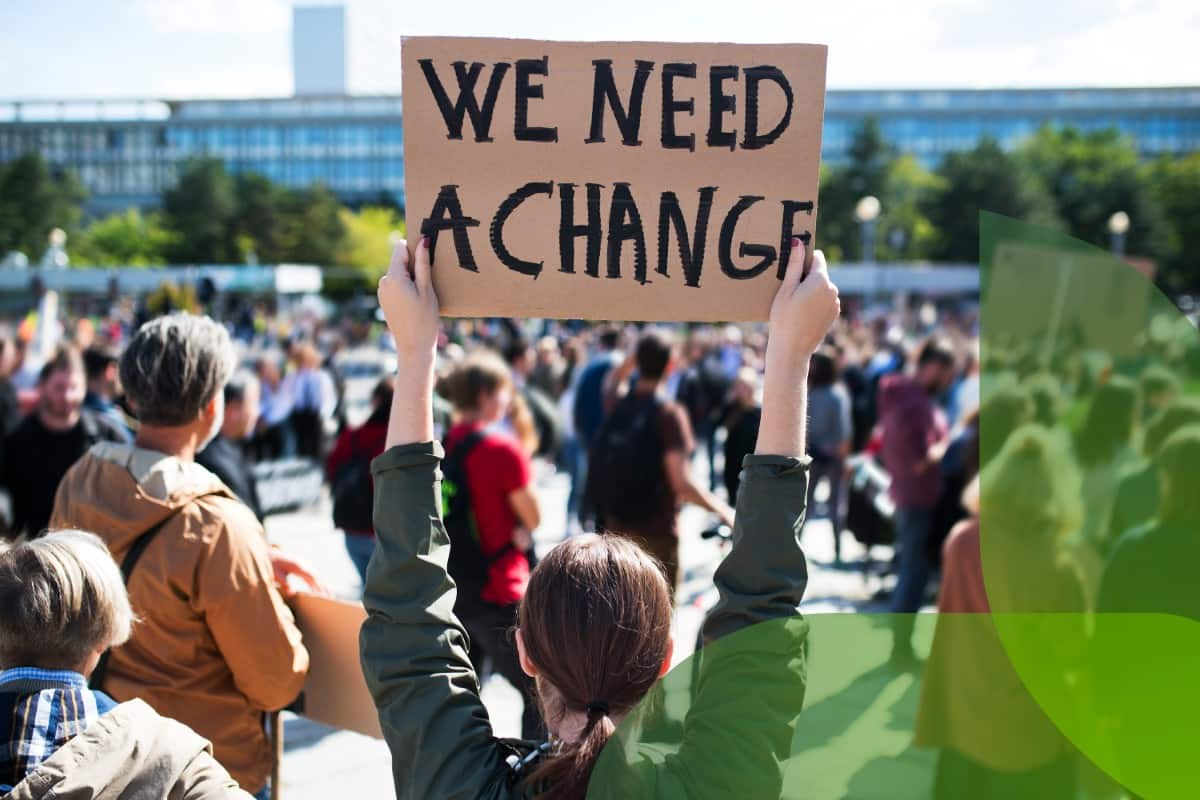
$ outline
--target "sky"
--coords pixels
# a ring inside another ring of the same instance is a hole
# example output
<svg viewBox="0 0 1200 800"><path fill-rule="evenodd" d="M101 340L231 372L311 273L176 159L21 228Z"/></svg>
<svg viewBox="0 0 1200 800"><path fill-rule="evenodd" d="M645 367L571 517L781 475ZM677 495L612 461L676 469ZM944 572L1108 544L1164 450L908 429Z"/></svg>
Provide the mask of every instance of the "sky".
<svg viewBox="0 0 1200 800"><path fill-rule="evenodd" d="M362 94L400 92L400 38L409 35L458 35L585 40L811 42L829 45L829 88L1152 86L1200 85L1200 4L1192 0L910 0L903 2L780 0L451 0L347 0L349 90ZM45 98L123 98L267 97L291 95L291 0L0 0L0 99Z"/></svg>

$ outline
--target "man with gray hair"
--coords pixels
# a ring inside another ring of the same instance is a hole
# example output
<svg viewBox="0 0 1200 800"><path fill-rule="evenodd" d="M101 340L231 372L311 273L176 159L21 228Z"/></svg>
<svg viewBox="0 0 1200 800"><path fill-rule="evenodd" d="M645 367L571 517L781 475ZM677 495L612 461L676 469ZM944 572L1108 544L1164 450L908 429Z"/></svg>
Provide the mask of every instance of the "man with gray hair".
<svg viewBox="0 0 1200 800"><path fill-rule="evenodd" d="M133 445L97 444L67 474L58 490L52 525L98 531L119 563L132 552L142 553L127 581L133 606L145 618L128 643L112 651L105 673L93 681L118 700L140 697L161 714L183 721L213 743L215 755L243 787L253 793L264 792L273 758L262 724L263 713L284 708L302 692L309 657L282 594L291 562L271 551L255 515L213 474L195 462L195 456L220 432L224 414L224 387L235 367L235 354L227 331L209 318L176 314L151 320L140 328L121 357L120 378L140 425Z"/></svg>

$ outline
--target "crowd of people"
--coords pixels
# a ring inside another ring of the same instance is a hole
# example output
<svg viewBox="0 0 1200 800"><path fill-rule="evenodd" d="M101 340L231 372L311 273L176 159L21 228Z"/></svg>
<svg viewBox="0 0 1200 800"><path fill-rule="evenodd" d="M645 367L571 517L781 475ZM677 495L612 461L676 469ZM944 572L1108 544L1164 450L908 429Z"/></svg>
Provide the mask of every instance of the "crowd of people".
<svg viewBox="0 0 1200 800"><path fill-rule="evenodd" d="M116 760L150 735L177 766L154 781L265 795L272 756L261 715L288 707L301 693L309 658L286 602L297 581L319 589L320 579L265 541L254 464L295 457L320 465L330 488L334 521L365 587L364 670L380 709L401 796L438 796L447 781L437 736L466 736L452 751L470 781L556 786L578 797L604 740L670 662L669 619L679 578L680 508L690 503L734 530L734 547L714 579L726 604L707 621L705 638L717 638L755 619L795 614L804 588L803 553L763 549L764 528L798 529L815 516L829 520L835 565L843 561L846 537L894 543L892 666L914 667L913 615L934 598L942 611L1148 609L1139 573L1197 519L1191 455L1200 453L1200 408L1179 386L1197 348L1170 343L1135 360L1105 361L1063 345L1049 363L1017 344L979 354L978 314L972 307L919 306L915 313L828 312L837 305L825 272L785 279L769 326L672 327L494 319L441 321L429 285L427 254L419 247L411 271L402 249L380 292L389 330L376 338L365 322L309 319L286 331L178 314L132 323L75 324L61 346L37 358L28 340L0 337L0 483L9 495L8 546L0 560L0 653L0 715L50 744L36 751L10 747L0 765L0 790L76 780L61 773L67 752L93 748ZM961 666L994 651L984 638L956 648L938 624L917 739L943 750L938 786L947 798L966 785L1019 793L1023 773L1069 785L1071 754L1061 738L1045 732L1010 762L972 747L969 724L946 708L988 706L997 718L1035 725L1037 706L986 701L1017 676L990 666L971 677ZM523 741L558 743L533 749L495 744L472 691L490 671L502 675L524 696ZM362 419L352 420L337 353L366 344L398 360L399 376L379 376ZM535 476L551 466L570 477L565 542L538 558L533 535L545 518ZM892 513L878 513L878 530L850 527L857 463L877 464ZM996 530L1012 526L1013 553L1001 549L985 587L979 516L990 512ZM1196 616L1182 576L1161 586L1160 604ZM782 581L769 608L749 599L746 582ZM45 714L19 700L34 695L73 714ZM1033 518L1045 531L1028 543L1017 530ZM981 367L992 382L981 395Z"/></svg>

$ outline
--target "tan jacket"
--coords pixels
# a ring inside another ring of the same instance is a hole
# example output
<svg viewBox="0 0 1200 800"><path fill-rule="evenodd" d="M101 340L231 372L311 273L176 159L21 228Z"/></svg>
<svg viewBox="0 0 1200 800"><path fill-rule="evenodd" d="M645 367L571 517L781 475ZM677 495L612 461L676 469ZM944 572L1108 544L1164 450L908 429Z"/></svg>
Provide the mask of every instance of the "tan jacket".
<svg viewBox="0 0 1200 800"><path fill-rule="evenodd" d="M260 791L269 775L272 755L263 727L263 712L284 708L301 693L309 660L292 615L276 589L264 532L254 516L214 475L198 465L128 445L98 444L70 469L59 486L50 527L72 527L94 532L105 540L118 564L139 535L178 510L146 548L128 583L134 611L141 619L128 643L113 652L103 689L119 701L140 697L163 715L179 720L212 742L216 757L249 792Z"/></svg>
<svg viewBox="0 0 1200 800"><path fill-rule="evenodd" d="M84 733L76 736L41 764L7 795L6 800L36 800L54 798L58 800L132 800L144 798L168 798L172 800L250 800L213 756L209 743L182 724L159 715L141 700L132 700L99 717Z"/></svg>

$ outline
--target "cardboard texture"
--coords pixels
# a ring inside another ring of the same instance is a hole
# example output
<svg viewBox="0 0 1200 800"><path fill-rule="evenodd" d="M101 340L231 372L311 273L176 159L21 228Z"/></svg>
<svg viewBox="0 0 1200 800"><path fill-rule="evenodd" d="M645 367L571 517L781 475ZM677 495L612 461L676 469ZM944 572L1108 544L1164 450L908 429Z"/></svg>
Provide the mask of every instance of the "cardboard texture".
<svg viewBox="0 0 1200 800"><path fill-rule="evenodd" d="M366 685L359 660L359 631L367 615L361 604L350 603L332 598L303 593L295 596L289 603L310 655L310 668L305 685L302 715L323 724L381 739L382 735L375 706Z"/></svg>
<svg viewBox="0 0 1200 800"><path fill-rule="evenodd" d="M434 244L434 281L444 314L451 316L513 316L592 319L734 321L766 320L793 234L808 242L815 232L827 52L825 46L650 43L576 43L474 38L415 37L403 39L404 152L410 245L424 232Z"/></svg>

